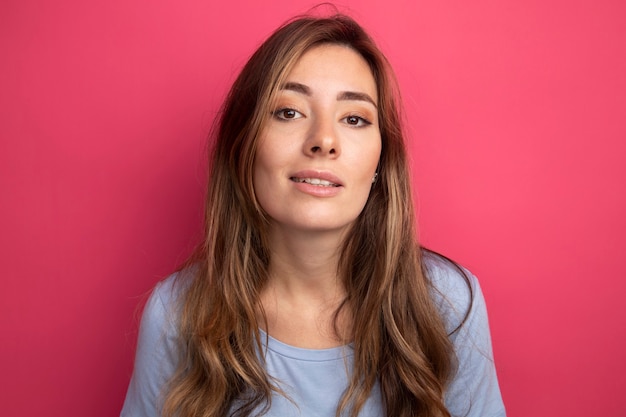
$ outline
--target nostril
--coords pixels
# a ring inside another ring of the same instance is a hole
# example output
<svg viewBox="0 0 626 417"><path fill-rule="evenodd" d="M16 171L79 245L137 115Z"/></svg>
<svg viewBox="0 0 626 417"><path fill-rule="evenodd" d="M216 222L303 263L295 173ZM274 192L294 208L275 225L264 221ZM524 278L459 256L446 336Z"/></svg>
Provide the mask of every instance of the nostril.
<svg viewBox="0 0 626 417"><path fill-rule="evenodd" d="M333 148L328 152L331 154L335 154L336 152L334 148Z"/></svg>
<svg viewBox="0 0 626 417"><path fill-rule="evenodd" d="M315 146L311 148L311 151L314 153L318 152L320 149L320 147L319 146Z"/></svg>

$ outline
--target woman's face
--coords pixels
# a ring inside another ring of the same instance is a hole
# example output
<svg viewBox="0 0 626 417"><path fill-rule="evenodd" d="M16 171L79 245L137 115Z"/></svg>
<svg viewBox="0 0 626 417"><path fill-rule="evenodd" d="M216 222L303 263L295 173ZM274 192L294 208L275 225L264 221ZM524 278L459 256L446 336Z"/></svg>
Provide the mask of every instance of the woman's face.
<svg viewBox="0 0 626 417"><path fill-rule="evenodd" d="M287 231L343 231L359 216L367 200L381 152L381 139L378 120L376 83L368 64L357 52L345 46L326 44L309 49L298 61L278 93L278 97L261 135L254 166L253 180L257 199L272 221L272 227Z"/></svg>

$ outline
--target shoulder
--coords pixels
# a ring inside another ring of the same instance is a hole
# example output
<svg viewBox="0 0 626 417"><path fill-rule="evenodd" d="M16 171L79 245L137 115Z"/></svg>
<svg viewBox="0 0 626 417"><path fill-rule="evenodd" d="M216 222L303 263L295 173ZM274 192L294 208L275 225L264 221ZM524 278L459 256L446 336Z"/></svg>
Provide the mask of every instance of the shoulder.
<svg viewBox="0 0 626 417"><path fill-rule="evenodd" d="M146 304L142 317L141 327L152 327L162 333L164 330L177 328L182 305L182 297L184 290L186 277L184 276L184 272L177 272L157 284L154 288Z"/></svg>
<svg viewBox="0 0 626 417"><path fill-rule="evenodd" d="M184 272L179 272L156 284L144 308L139 331L133 372L122 411L121 416L145 417L159 415L160 411L163 389L174 373L179 359L179 323L182 304L182 296L188 280Z"/></svg>
<svg viewBox="0 0 626 417"><path fill-rule="evenodd" d="M453 415L462 415L470 417L499 416L505 415L494 364L486 305L479 283L476 277L466 269L442 256L430 251L424 251L423 261L424 271L431 285L432 297L443 319L454 347L457 369L449 384L446 396L446 404Z"/></svg>
<svg viewBox="0 0 626 417"><path fill-rule="evenodd" d="M481 289L477 278L468 270L445 257L429 250L423 250L423 269L431 288L431 296L443 319L450 334L463 323L469 313L479 304L483 303Z"/></svg>

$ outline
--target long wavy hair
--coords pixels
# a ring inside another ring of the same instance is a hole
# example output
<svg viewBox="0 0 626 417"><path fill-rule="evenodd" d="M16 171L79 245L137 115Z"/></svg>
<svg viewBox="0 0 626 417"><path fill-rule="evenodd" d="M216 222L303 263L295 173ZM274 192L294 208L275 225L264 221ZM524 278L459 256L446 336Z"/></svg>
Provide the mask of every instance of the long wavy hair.
<svg viewBox="0 0 626 417"><path fill-rule="evenodd" d="M205 214L204 240L185 266L194 276L184 283L179 324L181 356L177 371L166 389L163 414L167 417L242 417L269 410L273 393L284 394L266 371L258 354L264 347L259 329L265 322L259 295L267 280L270 257L267 242L268 218L256 199L253 184L253 169L260 133L267 122L279 87L303 53L319 44L336 44L350 47L361 55L369 65L377 85L379 121L382 146L377 178L364 209L351 228L342 245L338 274L348 294L335 314L335 323L340 311L346 311L351 320L349 340L354 346L354 366L336 413L357 417L377 381L380 385L384 410L388 417L449 416L444 404L445 387L454 368L453 350L443 322L431 298L431 287L422 265L422 251L416 239L416 227L397 85L387 60L364 30L352 19L343 14L327 17L299 17L280 27L253 54L234 83L222 107L214 132Z"/></svg>

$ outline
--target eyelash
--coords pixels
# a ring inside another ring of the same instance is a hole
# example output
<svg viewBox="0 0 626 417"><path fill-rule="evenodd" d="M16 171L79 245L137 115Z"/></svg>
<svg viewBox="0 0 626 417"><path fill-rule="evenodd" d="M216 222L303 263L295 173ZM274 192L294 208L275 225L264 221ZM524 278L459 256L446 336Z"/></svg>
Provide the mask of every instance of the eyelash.
<svg viewBox="0 0 626 417"><path fill-rule="evenodd" d="M365 118L360 116L354 115L350 115L341 120L347 120L352 118L357 119L357 124L346 123L349 125L352 126L359 128L366 127L372 124L372 122Z"/></svg>
<svg viewBox="0 0 626 417"><path fill-rule="evenodd" d="M292 108L286 107L284 108L280 108L272 112L273 117L280 121L287 121L299 118L295 116L299 115L302 116L302 113ZM363 128L372 124L372 122L365 118L361 116L355 115L349 115L341 119L346 121L346 124L359 128ZM284 117L286 112L291 112L295 113L293 117ZM348 119L357 119L357 124L348 123Z"/></svg>
<svg viewBox="0 0 626 417"><path fill-rule="evenodd" d="M280 108L272 112L273 117L280 121L286 121L296 119L295 114L294 117L283 117L285 112L293 112L297 114L302 115L302 113L297 110L296 110L292 108L287 107L283 108Z"/></svg>

